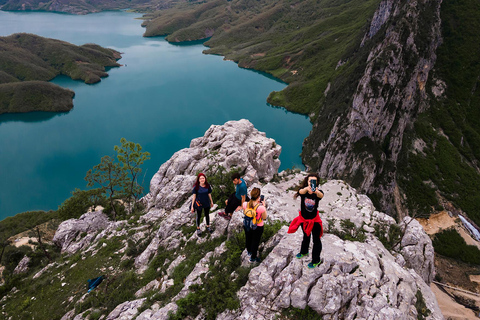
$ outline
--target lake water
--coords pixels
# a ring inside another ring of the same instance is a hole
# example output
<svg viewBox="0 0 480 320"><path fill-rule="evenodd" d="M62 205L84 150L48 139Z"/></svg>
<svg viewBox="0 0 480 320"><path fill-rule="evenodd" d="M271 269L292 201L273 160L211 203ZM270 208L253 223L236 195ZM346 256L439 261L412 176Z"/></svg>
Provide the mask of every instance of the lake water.
<svg viewBox="0 0 480 320"><path fill-rule="evenodd" d="M57 209L75 188L86 189L84 178L87 171L99 162L103 155L114 155L113 147L120 144L121 137L141 144L144 150L151 153L151 158L143 167L145 175L143 184L147 192L151 178L161 165L180 149L188 147L191 139L202 136L211 124L222 124L230 120L249 119L257 129L264 132L282 146L281 168L302 167L300 155L303 140L312 128L307 117L269 106L265 102L269 92L284 89L285 84L256 72L239 68L236 64L218 56L201 54L205 48L202 44L173 45L160 38L144 38L139 14L120 12L107 12L82 16L39 12L17 13L0 11L0 37L21 31L63 40L79 45L86 43L95 43L121 51L124 57L118 62L126 66L110 69L109 77L94 85L89 85L63 77L56 78L53 82L75 90L74 109L67 113L37 113L0 115L0 219L25 211Z"/></svg>

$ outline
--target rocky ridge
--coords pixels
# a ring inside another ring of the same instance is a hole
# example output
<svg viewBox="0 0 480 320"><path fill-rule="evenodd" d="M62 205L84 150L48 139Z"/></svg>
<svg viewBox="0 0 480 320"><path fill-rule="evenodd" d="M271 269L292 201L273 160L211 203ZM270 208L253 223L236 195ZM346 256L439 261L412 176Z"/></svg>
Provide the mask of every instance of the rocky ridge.
<svg viewBox="0 0 480 320"><path fill-rule="evenodd" d="M436 300L429 287L434 274L433 257L433 248L430 240L416 220L405 219L399 227L406 232L401 239L389 252L377 237L379 228L395 225L395 221L386 214L376 211L369 198L360 194L343 181L331 180L320 186L326 194L319 207L326 232L323 238L322 265L314 270L307 269L308 258L296 259L295 255L300 247L301 233L287 234L284 226L266 243L262 244L263 252L271 251L258 266L250 270L247 283L236 293L241 305L237 310L227 310L217 315L217 319L274 319L285 309L290 307L303 309L308 306L326 319L416 319L419 311L416 307L417 300L423 299L429 313L423 315L428 319L443 319ZM86 214L79 220L81 227L76 227L76 221L66 221L58 228L56 240L64 252L80 252L94 254L99 240L128 233L132 239L148 239L145 249L135 258L134 267L138 274L143 274L156 255L165 250L178 250L190 242L196 242L199 247L207 241L225 236L230 237L242 230L242 214L238 211L230 222L218 217L214 212L211 217L215 232L208 238L182 232L182 227L189 226L193 221L184 218L189 206L190 186L182 196L173 182L162 184L162 190L147 199L152 205L133 228L128 221L111 222L99 233L90 229L96 216L102 216L99 212ZM136 292L137 300L126 301L117 306L105 319L168 319L169 312L175 313L178 309L177 302L191 292L190 285L201 284L209 274L211 257L217 257L227 250L224 242L197 262L193 270L185 279L183 287L169 303L154 303L143 307L146 294L152 290L164 290L173 285L172 272L187 257L179 255L175 259L166 261L167 271ZM298 213L298 200L293 200L293 191L287 190L303 178L305 173L282 172L280 181L260 182L259 172L271 172L266 168L274 168L278 160L271 156L261 168L249 162L247 167L256 168L249 188L256 186L260 187L267 200L269 217L267 224L277 221L290 222ZM214 136L225 137L226 130L234 136L240 137L250 122L244 120L236 122L232 121L222 126L212 126L203 137L193 140L191 154L202 153L194 148L211 143ZM173 156L168 163L160 168L157 178L152 179L152 185L157 185L165 180L167 170L169 178L199 169L195 161L176 163L175 159L185 159L179 156L188 154L188 149ZM363 241L344 240L335 234L346 219L353 223L357 231L365 235ZM249 140L256 141L264 147L270 146L272 154L278 154L280 147L273 144L264 134L250 130ZM237 154L246 144L232 145L218 142L218 155ZM172 205L164 201L173 194L187 198L178 208L172 209ZM64 319L88 319L87 312L77 314L72 310L65 314ZM251 267L247 254L242 252L242 264ZM123 255L128 245L125 239L123 248L113 254ZM77 237L79 232L88 232L84 238ZM203 166L212 165L205 158ZM81 242L91 235L91 240ZM201 311L197 319L203 319Z"/></svg>
<svg viewBox="0 0 480 320"><path fill-rule="evenodd" d="M310 156L317 159L320 174L328 178L340 178L352 183L365 193L378 195L381 207L389 214L405 211L400 207L395 207L403 201L398 191L396 169L400 154L404 148L404 135L412 126L418 114L425 110L428 104L426 85L431 71L436 61L436 49L441 44L440 20L440 9L441 1L394 2L389 0L384 0L380 4L372 20L370 28L361 44L366 43L377 34L381 32L381 39L369 53L366 67L354 93L352 105L347 112L331 120L334 125L327 137Z"/></svg>

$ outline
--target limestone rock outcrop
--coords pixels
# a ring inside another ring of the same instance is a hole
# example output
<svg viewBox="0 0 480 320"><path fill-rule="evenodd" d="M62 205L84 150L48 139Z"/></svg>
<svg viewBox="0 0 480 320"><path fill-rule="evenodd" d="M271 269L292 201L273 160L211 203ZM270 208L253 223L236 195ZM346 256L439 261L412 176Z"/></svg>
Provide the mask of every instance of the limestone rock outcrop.
<svg viewBox="0 0 480 320"><path fill-rule="evenodd" d="M31 258L25 255L20 261L14 270L13 273L16 274L26 273L27 272L29 268L28 266L30 262Z"/></svg>
<svg viewBox="0 0 480 320"><path fill-rule="evenodd" d="M106 228L110 223L108 217L100 211L94 212L87 212L78 219L70 219L61 223L56 232L53 241L56 245L60 247L62 253L74 253L80 249L90 245L92 241L95 237L96 233Z"/></svg>
<svg viewBox="0 0 480 320"><path fill-rule="evenodd" d="M207 172L220 166L228 170L234 167L240 168L245 170L244 178L250 183L261 180L270 181L277 172L280 165L279 156L281 152L281 148L273 139L267 138L263 132L259 132L248 120L243 119L239 121L230 121L222 125L212 125L206 132L204 136L192 140L190 146L177 152L165 163L161 167L151 180L149 193L143 199L147 205L147 209L155 208L172 209L187 198L190 193L198 172Z"/></svg>
<svg viewBox="0 0 480 320"><path fill-rule="evenodd" d="M254 130L249 122L244 120L210 128L203 138L194 139L190 148L177 153L166 163L152 180L152 191L146 200L150 206L142 216L126 221L111 222L100 212L83 215L80 219L66 221L60 226L54 239L64 252L72 253L82 247L82 257L99 251L99 240L116 237L124 243L110 255L117 255L135 270L139 279L147 277L141 287L132 288L132 296L137 300L123 301L105 319L168 319L170 314L182 310L180 302L213 275L212 266L222 266L222 254L228 253L228 239L236 239L236 233L243 232L243 215L241 211L234 212L231 220L222 219L214 209L210 215L210 223L214 230L212 234L198 236L195 227L195 215L190 212L191 190L196 171L204 171L214 161L206 156L192 157L215 148L219 152L211 157L227 167L234 164L246 168L246 174L250 179L249 188L259 187L265 198L268 214L267 225L280 222L284 226L261 245L261 264L252 265L245 250L239 254L239 266L250 269L248 278L237 292L239 307L234 310L225 310L215 315L220 320L253 319L274 319L279 317L284 309L309 307L325 319L417 319L419 312L427 319L444 319L429 285L434 274L434 258L432 242L417 221L406 218L398 225L392 217L376 210L371 200L341 180L330 180L319 186L325 195L318 207L325 231L321 256L323 263L315 269L306 268L311 258L296 259L295 255L299 252L303 232L288 234L286 225L297 216L300 206L299 199L294 199L294 188L307 173L296 171L280 172L276 180L271 180L277 169L280 147ZM193 262L184 249L191 245L208 248ZM243 144L249 151L241 153L239 148L232 147L233 140L226 136L237 136L243 131ZM251 159L256 151L267 155L266 166L262 166ZM402 232L392 243L388 242L388 230L394 227ZM131 257L126 250L131 243L140 244L138 253ZM345 237L346 225L358 232L357 236ZM189 262L189 271L178 278L178 271L183 270ZM107 268L113 273L126 271L112 266ZM191 319L203 319L205 311L201 311ZM429 312L417 307L419 298ZM167 299L159 298L168 292L172 295ZM154 259L165 253L168 258ZM218 241L213 248L210 241ZM229 277L236 278L235 271Z"/></svg>

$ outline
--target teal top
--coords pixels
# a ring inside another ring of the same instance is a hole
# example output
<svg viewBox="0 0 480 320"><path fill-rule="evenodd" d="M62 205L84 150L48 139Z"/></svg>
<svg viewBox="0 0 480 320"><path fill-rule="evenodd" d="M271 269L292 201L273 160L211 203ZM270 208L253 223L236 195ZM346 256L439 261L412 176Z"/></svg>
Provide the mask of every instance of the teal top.
<svg viewBox="0 0 480 320"><path fill-rule="evenodd" d="M237 198L237 199L241 200L242 198L242 196L247 196L247 186L244 180L241 177L241 183L237 185L236 186L236 190L235 194Z"/></svg>

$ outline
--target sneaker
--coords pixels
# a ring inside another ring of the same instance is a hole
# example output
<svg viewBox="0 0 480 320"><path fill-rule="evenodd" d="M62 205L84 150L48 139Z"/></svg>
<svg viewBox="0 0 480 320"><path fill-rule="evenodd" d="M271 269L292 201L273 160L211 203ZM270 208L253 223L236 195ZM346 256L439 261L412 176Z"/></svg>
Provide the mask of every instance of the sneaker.
<svg viewBox="0 0 480 320"><path fill-rule="evenodd" d="M202 232L201 231L200 229L197 229L197 235L200 236Z"/></svg>
<svg viewBox="0 0 480 320"><path fill-rule="evenodd" d="M209 227L207 225L206 230L207 232L212 233L213 233L213 230Z"/></svg>
<svg viewBox="0 0 480 320"><path fill-rule="evenodd" d="M252 253L247 251L247 255L250 256L252 255Z"/></svg>
<svg viewBox="0 0 480 320"><path fill-rule="evenodd" d="M260 263L261 261L261 259L259 257L253 258L252 257L248 260L253 263L255 262Z"/></svg>
<svg viewBox="0 0 480 320"><path fill-rule="evenodd" d="M218 211L218 215L222 217L225 217L226 213L224 211L220 211L219 213Z"/></svg>
<svg viewBox="0 0 480 320"><path fill-rule="evenodd" d="M232 216L228 214L227 214L223 217L227 220L231 220Z"/></svg>
<svg viewBox="0 0 480 320"><path fill-rule="evenodd" d="M303 257L308 255L308 253L305 254L299 253L296 255L296 258L301 259Z"/></svg>
<svg viewBox="0 0 480 320"><path fill-rule="evenodd" d="M309 263L307 267L310 269L312 269L316 267L322 263L322 260L321 260L317 263Z"/></svg>

